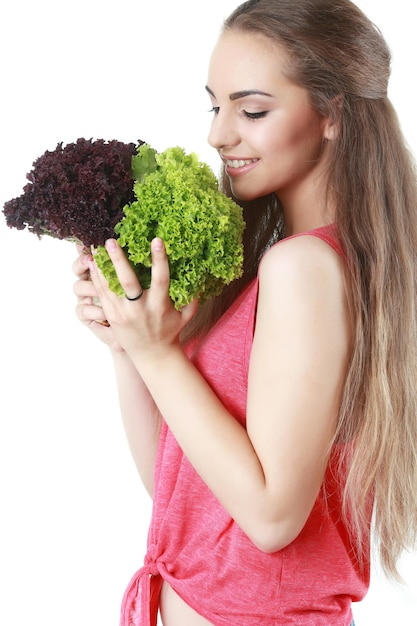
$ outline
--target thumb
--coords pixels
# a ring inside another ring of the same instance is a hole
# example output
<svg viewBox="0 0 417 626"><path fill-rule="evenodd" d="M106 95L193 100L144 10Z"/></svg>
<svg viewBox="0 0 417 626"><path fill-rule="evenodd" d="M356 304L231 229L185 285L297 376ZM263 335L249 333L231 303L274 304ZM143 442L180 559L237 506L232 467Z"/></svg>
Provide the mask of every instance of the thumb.
<svg viewBox="0 0 417 626"><path fill-rule="evenodd" d="M198 307L199 302L198 298L196 298L193 300L188 304L184 306L181 310L181 315L183 319L183 321L185 325L192 319L196 312Z"/></svg>

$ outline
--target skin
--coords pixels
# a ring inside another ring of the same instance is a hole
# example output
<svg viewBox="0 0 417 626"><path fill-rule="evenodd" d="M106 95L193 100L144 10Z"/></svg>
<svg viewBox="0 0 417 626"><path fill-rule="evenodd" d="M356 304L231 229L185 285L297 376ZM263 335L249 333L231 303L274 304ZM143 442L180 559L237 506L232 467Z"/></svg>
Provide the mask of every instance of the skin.
<svg viewBox="0 0 417 626"><path fill-rule="evenodd" d="M270 553L285 547L297 537L306 522L323 481L328 455L328 448L333 436L349 352L350 334L341 260L331 247L315 237L304 236L282 242L266 253L259 268L259 295L256 326L250 361L246 431L228 412L184 353L179 340L180 332L196 311L196 301L178 313L168 297L169 269L162 240L152 241L152 284L139 301L131 302L113 295L91 256L81 255L74 264L78 317L101 339L109 345L115 362L123 418L138 469L149 492L153 492L152 476L161 414L192 464L230 514L259 549ZM326 163L326 146L336 131L330 122L313 111L306 92L286 77L287 59L284 50L250 34L228 33L221 36L211 58L207 87L215 110L208 141L228 164L234 193L245 200L274 191L283 203L287 233L299 233L325 224L324 215L332 211L326 204L322 182ZM166 584L161 595L161 609L165 625L202 626L209 623L182 602ZM142 289L116 241L110 240L105 244L127 296L135 297ZM101 326L98 321L107 318L111 327ZM95 305L92 297L99 297L102 308Z"/></svg>
<svg viewBox="0 0 417 626"><path fill-rule="evenodd" d="M325 144L334 138L335 129L328 119L322 117L312 109L307 91L291 81L285 74L288 64L286 52L262 37L241 33L227 33L222 36L213 52L209 70L207 90L212 102L214 116L208 140L226 164L226 171L230 176L232 191L239 199L248 200L276 192L284 209L286 232L290 234L310 229L321 224L323 216L313 208L312 204L325 206L323 180L325 169ZM243 160L252 162L242 168L230 167L228 163Z"/></svg>

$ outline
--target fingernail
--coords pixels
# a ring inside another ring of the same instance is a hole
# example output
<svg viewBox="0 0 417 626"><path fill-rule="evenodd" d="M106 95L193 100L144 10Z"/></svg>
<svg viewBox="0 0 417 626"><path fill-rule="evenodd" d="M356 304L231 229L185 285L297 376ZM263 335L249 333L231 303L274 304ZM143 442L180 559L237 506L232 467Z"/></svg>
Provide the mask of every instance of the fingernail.
<svg viewBox="0 0 417 626"><path fill-rule="evenodd" d="M114 239L110 239L106 241L105 245L107 250L109 251L113 251L117 248L116 243Z"/></svg>
<svg viewBox="0 0 417 626"><path fill-rule="evenodd" d="M163 242L161 238L155 238L153 241L153 246L154 250L158 251L163 249Z"/></svg>

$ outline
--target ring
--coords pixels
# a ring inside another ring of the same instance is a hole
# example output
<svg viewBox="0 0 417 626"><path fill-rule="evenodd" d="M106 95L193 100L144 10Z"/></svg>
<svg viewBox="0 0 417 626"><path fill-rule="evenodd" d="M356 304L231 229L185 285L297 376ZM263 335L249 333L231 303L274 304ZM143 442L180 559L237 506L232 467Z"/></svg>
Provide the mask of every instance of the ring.
<svg viewBox="0 0 417 626"><path fill-rule="evenodd" d="M142 289L139 294L135 297L131 298L129 297L125 294L126 299L130 301L136 301L140 299L142 297L143 293L143 289Z"/></svg>

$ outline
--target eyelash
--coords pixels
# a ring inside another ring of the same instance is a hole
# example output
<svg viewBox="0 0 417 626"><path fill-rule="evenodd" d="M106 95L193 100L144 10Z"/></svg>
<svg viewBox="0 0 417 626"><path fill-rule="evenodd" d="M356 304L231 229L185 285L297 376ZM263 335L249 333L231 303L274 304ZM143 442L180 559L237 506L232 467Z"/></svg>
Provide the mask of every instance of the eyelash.
<svg viewBox="0 0 417 626"><path fill-rule="evenodd" d="M250 120L255 120L263 118L267 115L268 111L252 112L244 111L242 112L244 116ZM214 107L208 111L210 112L208 113L213 113L217 116L221 107Z"/></svg>
<svg viewBox="0 0 417 626"><path fill-rule="evenodd" d="M251 120L255 120L263 118L267 115L268 112L266 111L254 112L250 113L252 112L243 111L243 113L247 118Z"/></svg>

